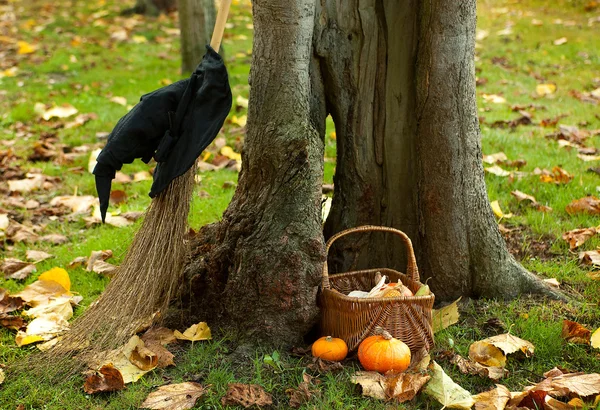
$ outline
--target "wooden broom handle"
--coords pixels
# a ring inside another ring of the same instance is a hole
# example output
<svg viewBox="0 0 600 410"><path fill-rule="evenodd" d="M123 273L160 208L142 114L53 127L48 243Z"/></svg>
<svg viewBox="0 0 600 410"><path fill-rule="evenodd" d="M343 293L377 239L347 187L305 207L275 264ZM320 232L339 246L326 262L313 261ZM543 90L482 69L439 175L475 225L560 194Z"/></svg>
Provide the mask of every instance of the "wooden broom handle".
<svg viewBox="0 0 600 410"><path fill-rule="evenodd" d="M219 52L220 45L223 37L225 26L227 19L230 7L232 0L221 0L220 5L217 16L210 45L217 52Z"/></svg>

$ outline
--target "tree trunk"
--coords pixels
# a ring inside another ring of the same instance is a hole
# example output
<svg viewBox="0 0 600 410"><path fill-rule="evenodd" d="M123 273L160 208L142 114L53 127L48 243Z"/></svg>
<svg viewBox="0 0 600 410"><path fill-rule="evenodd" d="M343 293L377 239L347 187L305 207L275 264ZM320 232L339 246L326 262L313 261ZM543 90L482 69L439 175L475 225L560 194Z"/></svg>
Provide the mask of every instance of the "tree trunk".
<svg viewBox="0 0 600 410"><path fill-rule="evenodd" d="M486 194L475 94L474 57L475 1L413 0L321 0L316 4L311 0L254 1L255 29L248 128L238 189L221 222L204 228L197 240L190 270L192 311L204 320L218 304L221 316L273 345L297 340L316 319L316 288L323 258L319 209L325 116L330 112L335 123L337 138L337 164L333 205L325 227L325 237L347 228L367 224L390 226L403 230L414 240L423 281L427 277L438 301L463 296L512 298L525 291L557 296L511 257L500 235ZM373 234L340 240L329 259L332 272L375 267L403 268L404 254L396 238Z"/></svg>
<svg viewBox="0 0 600 410"><path fill-rule="evenodd" d="M350 227L366 224L391 226L405 231L415 242L422 278L432 277L430 284L438 299L451 299L460 296L512 298L523 292L540 292L552 295L551 290L520 266L508 252L490 208L485 187L475 93L474 44L476 13L474 0L449 3L442 0L398 2L394 0L354 0L341 3L331 0L323 3L316 29L316 51L320 58L329 110L336 125L337 143L337 164L333 202L325 231L326 237ZM404 253L392 237L370 235L360 240L349 236L328 259L336 271L368 267L402 267Z"/></svg>
<svg viewBox="0 0 600 410"><path fill-rule="evenodd" d="M130 14L132 13L149 15L153 16L157 16L162 12L171 12L177 10L177 0L136 0L135 6L129 9L124 10L122 14Z"/></svg>
<svg viewBox="0 0 600 410"><path fill-rule="evenodd" d="M178 0L179 14L179 22L181 34L181 43L182 73L191 73L196 67L205 53L205 47L210 41L216 18L214 0Z"/></svg>
<svg viewBox="0 0 600 410"><path fill-rule="evenodd" d="M203 319L220 317L219 326L229 323L255 342L262 341L272 344L289 344L298 342L317 320L318 310L315 304L318 283L324 257L320 207L323 172L324 143L312 121L311 88L309 71L312 55L312 36L314 24L314 4L312 0L256 0L253 4L255 38L252 59L252 75L246 141L242 154L243 166L235 194L221 222L206 227L200 232L199 244L195 248L198 253L190 269L193 312Z"/></svg>

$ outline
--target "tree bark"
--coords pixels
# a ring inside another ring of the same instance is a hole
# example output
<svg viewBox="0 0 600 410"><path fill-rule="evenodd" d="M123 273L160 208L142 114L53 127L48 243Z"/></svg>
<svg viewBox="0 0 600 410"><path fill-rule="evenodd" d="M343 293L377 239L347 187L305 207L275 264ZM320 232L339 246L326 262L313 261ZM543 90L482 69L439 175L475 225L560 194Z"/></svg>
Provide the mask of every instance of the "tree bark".
<svg viewBox="0 0 600 410"><path fill-rule="evenodd" d="M296 344L317 320L316 294L323 260L323 240L320 209L324 147L323 141L312 119L310 64L312 57L312 39L314 23L314 2L310 0L256 0L253 4L255 34L252 61L252 72L246 141L242 155L243 166L235 194L221 222L204 228L195 248L199 255L189 269L191 296L195 306L192 310L206 320L209 311L213 318L220 317L219 324L231 323L246 337L271 344Z"/></svg>
<svg viewBox="0 0 600 410"><path fill-rule="evenodd" d="M205 46L209 44L216 18L214 0L178 0L179 14L179 22L181 34L181 43L182 73L191 73L196 67L205 53Z"/></svg>

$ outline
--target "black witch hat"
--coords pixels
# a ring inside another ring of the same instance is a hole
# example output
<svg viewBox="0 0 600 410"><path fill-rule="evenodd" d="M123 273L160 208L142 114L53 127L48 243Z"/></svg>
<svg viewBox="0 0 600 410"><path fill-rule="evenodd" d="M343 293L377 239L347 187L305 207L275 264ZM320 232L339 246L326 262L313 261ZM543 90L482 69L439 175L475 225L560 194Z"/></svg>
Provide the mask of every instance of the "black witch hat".
<svg viewBox="0 0 600 410"><path fill-rule="evenodd" d="M154 197L164 190L172 180L181 175L191 168L202 151L214 140L221 128L232 106L232 97L227 71L222 58L211 46L207 46L207 52L189 79L182 80L142 96L139 103L128 113L120 119L108 138L108 142L98 156L94 172L103 223L108 207L112 179L125 163L132 163L137 157L148 163L153 157L158 164L153 175L154 180L149 195Z"/></svg>

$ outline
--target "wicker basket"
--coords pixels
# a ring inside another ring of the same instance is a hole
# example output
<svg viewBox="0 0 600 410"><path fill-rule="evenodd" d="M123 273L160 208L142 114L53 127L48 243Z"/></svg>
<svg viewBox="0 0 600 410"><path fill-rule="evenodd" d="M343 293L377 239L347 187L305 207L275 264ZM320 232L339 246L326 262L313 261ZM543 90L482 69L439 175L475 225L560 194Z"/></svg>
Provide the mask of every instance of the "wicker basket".
<svg viewBox="0 0 600 410"><path fill-rule="evenodd" d="M385 268L356 271L329 275L326 261L323 268L322 285L320 304L322 311L322 328L323 334L341 338L347 343L349 350L354 350L367 337L373 334L375 327L381 326L395 337L407 344L413 353L427 351L433 347L432 310L435 295L405 297L373 298L364 298L350 297L345 295L354 290L370 291L376 284L377 272L387 276L392 283L400 281L414 293L422 286L411 241L406 234L393 228L373 226L363 226L342 231L331 237L325 246L327 253L335 240L350 233L376 231L391 232L401 237L406 247L408 260L407 274Z"/></svg>

